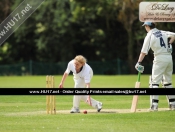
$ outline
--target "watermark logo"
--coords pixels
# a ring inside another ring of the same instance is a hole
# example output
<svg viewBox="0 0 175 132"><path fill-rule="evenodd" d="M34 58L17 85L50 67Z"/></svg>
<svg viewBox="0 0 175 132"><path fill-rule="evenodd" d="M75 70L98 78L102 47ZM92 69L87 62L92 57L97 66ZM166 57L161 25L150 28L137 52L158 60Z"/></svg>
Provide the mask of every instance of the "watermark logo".
<svg viewBox="0 0 175 132"><path fill-rule="evenodd" d="M0 25L0 45L2 45L5 40L22 24L27 18L29 18L32 13L46 0L25 0L8 16Z"/></svg>
<svg viewBox="0 0 175 132"><path fill-rule="evenodd" d="M149 21L160 22L175 22L175 2L141 2L139 5L139 18L141 22Z"/></svg>

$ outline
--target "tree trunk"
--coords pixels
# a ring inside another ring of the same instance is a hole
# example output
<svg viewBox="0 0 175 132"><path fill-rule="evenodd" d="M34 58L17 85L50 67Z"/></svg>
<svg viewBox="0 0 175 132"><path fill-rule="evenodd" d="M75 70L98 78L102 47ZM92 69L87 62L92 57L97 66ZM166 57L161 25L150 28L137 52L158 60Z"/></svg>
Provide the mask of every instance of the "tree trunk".
<svg viewBox="0 0 175 132"><path fill-rule="evenodd" d="M135 64L133 60L134 60L133 57L133 35L131 27L130 29L127 29L128 37L128 44L127 48L128 52L128 63L131 75L132 74L136 73L135 72L135 70L134 65L135 67L134 63Z"/></svg>

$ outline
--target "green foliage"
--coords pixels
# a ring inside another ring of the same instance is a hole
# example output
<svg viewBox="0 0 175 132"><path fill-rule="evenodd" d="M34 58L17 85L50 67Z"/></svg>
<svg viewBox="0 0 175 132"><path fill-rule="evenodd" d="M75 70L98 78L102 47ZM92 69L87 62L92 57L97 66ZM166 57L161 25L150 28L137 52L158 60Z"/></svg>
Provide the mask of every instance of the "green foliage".
<svg viewBox="0 0 175 132"><path fill-rule="evenodd" d="M138 5L140 0L103 0L45 0L41 6L16 30L0 48L0 64L8 64L27 61L30 60L48 62L55 62L68 61L74 58L75 55L81 54L91 61L100 61L115 60L118 58L127 60L132 70L140 52L144 37L145 37L146 33L138 17ZM174 23L160 23L160 29L174 31ZM9 1L13 6L11 6L11 13L23 0L16 0L14 1L8 0L4 1L7 6ZM145 59L145 63L152 62L151 56ZM5 17L6 17L4 9L0 9L0 11L3 11Z"/></svg>
<svg viewBox="0 0 175 132"><path fill-rule="evenodd" d="M11 63L22 61L26 61L29 59L41 61L51 62L66 61L72 59L75 55L79 54L83 54L90 60L102 60L115 59L118 57L124 58L124 52L119 53L119 47L124 50L123 41L127 44L127 39L121 34L125 32L123 29L117 27L122 25L116 21L115 17L118 10L113 2L106 1L96 2L86 2L86 4L79 1L68 0L64 1L53 0L53 1L46 0L36 11L31 17L26 20L8 41L11 45L6 53L14 57L13 61L11 60L7 60ZM13 9L19 5L21 1L17 0L14 5ZM111 54L105 54L110 50ZM112 3L113 5L111 9ZM18 54L20 50L20 54Z"/></svg>
<svg viewBox="0 0 175 132"><path fill-rule="evenodd" d="M0 3L0 13L1 11L0 16L0 24L4 19L5 21L6 16L7 18L10 13L10 8L11 6L14 2L14 0L1 0Z"/></svg>

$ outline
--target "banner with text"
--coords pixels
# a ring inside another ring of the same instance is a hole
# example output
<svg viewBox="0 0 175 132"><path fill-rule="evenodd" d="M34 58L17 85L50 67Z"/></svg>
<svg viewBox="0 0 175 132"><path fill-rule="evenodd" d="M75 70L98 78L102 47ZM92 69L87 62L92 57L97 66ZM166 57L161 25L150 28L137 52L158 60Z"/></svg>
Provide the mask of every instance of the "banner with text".
<svg viewBox="0 0 175 132"><path fill-rule="evenodd" d="M175 90L174 88L170 89L171 88L167 89L163 88L158 89L148 88L75 88L77 89L73 88L0 88L0 95L172 95L174 94L175 96Z"/></svg>
<svg viewBox="0 0 175 132"><path fill-rule="evenodd" d="M17 29L29 16L30 18L30 15L45 1L43 0L25 0L8 16L0 25L0 45Z"/></svg>
<svg viewBox="0 0 175 132"><path fill-rule="evenodd" d="M139 18L141 22L149 21L154 22L175 22L175 2L141 2L139 5Z"/></svg>

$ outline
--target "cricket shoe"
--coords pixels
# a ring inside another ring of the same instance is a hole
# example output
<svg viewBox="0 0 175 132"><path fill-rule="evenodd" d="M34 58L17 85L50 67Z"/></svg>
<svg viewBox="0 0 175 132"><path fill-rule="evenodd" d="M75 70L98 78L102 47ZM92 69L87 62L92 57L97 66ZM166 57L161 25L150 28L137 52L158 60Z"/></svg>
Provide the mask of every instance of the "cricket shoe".
<svg viewBox="0 0 175 132"><path fill-rule="evenodd" d="M158 111L158 106L156 105L152 105L150 109L148 110L151 112Z"/></svg>
<svg viewBox="0 0 175 132"><path fill-rule="evenodd" d="M75 108L73 107L70 112L71 113L80 113L79 108Z"/></svg>
<svg viewBox="0 0 175 132"><path fill-rule="evenodd" d="M100 112L102 108L102 105L104 105L100 102L98 102L97 105L97 111Z"/></svg>
<svg viewBox="0 0 175 132"><path fill-rule="evenodd" d="M175 110L175 105L174 104L170 104L169 106L169 110Z"/></svg>

